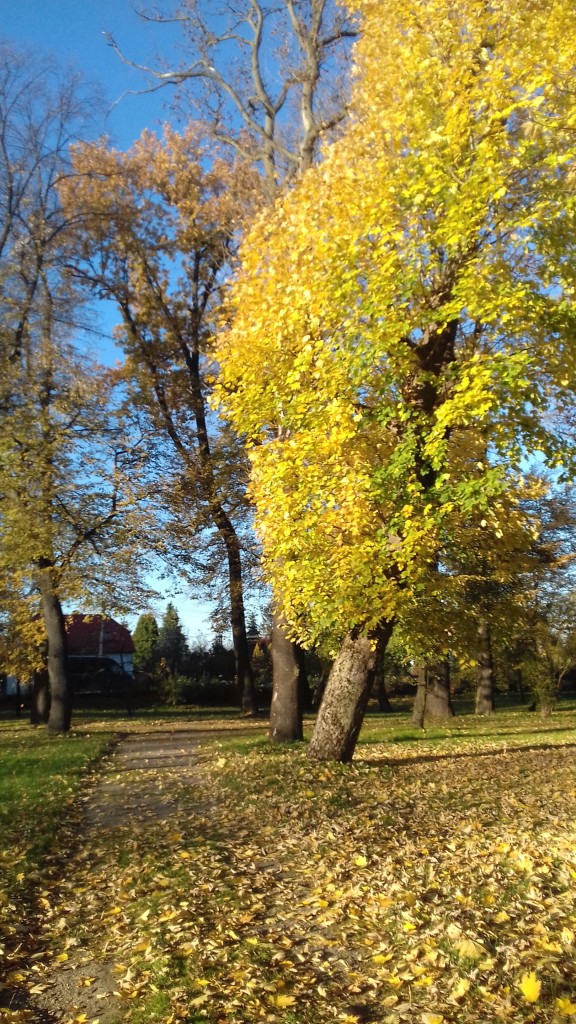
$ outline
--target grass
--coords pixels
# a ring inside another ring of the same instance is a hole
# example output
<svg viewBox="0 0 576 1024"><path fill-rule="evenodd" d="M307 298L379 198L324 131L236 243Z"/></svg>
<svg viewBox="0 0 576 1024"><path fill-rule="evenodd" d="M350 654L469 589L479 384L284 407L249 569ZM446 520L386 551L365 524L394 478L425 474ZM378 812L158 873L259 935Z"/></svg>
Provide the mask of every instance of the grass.
<svg viewBox="0 0 576 1024"><path fill-rule="evenodd" d="M268 745L265 724L209 713L196 718L187 710L121 722L120 728L137 732L180 728L198 731L197 765L192 776L172 768L133 772L125 806L137 808L115 829L94 832L70 853L66 878L41 883L48 902L56 890L66 909L66 929L38 909L34 980L52 979L62 956L65 967L97 974L97 965L112 965L117 979L104 1002L95 1003L91 1021L106 1004L106 1024L127 1020L132 1024L389 1024L465 1024L502 1021L512 1024L562 1024L576 1019L576 770L576 706L566 701L550 719L508 708L485 720L466 714L428 730L414 730L407 715L368 715L352 766L309 763L304 744ZM13 730L12 771L63 774L61 814L80 776L68 777L66 763L88 740L107 742L111 722L77 718L78 735L66 741L48 741ZM139 793L151 788L174 795L170 816L143 820L138 810ZM27 812L33 819L39 807L21 808L20 832L25 833ZM117 770L110 766L105 777L114 785Z"/></svg>
<svg viewBox="0 0 576 1024"><path fill-rule="evenodd" d="M48 737L44 729L32 729L28 724L3 721L0 725L0 902L34 871L53 842L55 833L80 789L87 767L108 748L112 735L111 731L92 734L75 732L65 737Z"/></svg>

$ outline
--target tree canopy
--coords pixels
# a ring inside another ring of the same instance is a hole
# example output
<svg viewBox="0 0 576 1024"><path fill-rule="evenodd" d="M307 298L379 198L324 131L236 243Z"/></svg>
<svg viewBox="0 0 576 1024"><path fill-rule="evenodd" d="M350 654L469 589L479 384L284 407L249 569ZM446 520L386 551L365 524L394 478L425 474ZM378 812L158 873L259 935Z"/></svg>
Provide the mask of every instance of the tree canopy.
<svg viewBox="0 0 576 1024"><path fill-rule="evenodd" d="M576 107L571 83L576 43L571 7L568 2L486 4L473 0L458 4L359 0L350 5L362 18L362 36L355 50L356 69L351 121L342 139L327 149L326 158L253 227L244 244L242 269L230 296L234 323L218 344L222 370L217 393L234 424L251 440L252 484L266 566L297 636L310 642L328 629L337 635L354 626L368 632L396 615L405 599L414 595L457 530L463 511L485 532L487 544L501 537L513 512L510 495L523 493L523 451L538 447L553 464L570 457L547 421L556 403L573 403L574 361L569 228L573 220Z"/></svg>
<svg viewBox="0 0 576 1024"><path fill-rule="evenodd" d="M57 186L70 172L69 145L87 126L86 106L77 80L60 76L48 62L31 70L26 56L2 47L4 61L0 77L0 285L0 568L4 625L3 666L24 676L47 656L52 694L50 727L62 732L70 726L70 697L66 669L66 643L62 602L67 601L89 610L112 611L125 605L127 577L132 594L139 589L142 554L135 561L135 530L132 478L138 459L134 445L122 432L112 374L80 353L72 332L85 315L85 300L66 272L70 251L70 227L58 195Z"/></svg>

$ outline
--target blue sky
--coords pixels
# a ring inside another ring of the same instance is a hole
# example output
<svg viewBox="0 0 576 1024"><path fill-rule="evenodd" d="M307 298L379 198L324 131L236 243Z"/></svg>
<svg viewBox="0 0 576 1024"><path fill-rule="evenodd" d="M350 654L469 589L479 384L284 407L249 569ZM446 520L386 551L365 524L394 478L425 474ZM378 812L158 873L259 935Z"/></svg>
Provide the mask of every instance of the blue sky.
<svg viewBox="0 0 576 1024"><path fill-rule="evenodd" d="M125 148L147 127L156 128L169 117L170 90L138 96L127 95L113 107L114 103L128 90L141 88L144 84L140 73L124 65L106 41L103 33L110 33L122 49L137 62L154 64L161 54L177 59L177 46L181 30L175 25L160 25L144 21L136 14L136 4L128 0L0 0L0 36L43 54L51 54L60 65L81 71L89 82L94 81L104 92L108 114L103 128L118 147Z"/></svg>
<svg viewBox="0 0 576 1024"><path fill-rule="evenodd" d="M140 73L125 66L107 43L103 33L109 32L130 58L140 63L156 65L160 56L178 59L178 42L181 37L178 26L156 24L144 21L136 14L136 4L126 0L0 0L0 38L41 56L51 55L60 66L82 72L89 85L93 82L103 94L105 118L98 131L108 134L116 148L128 148L145 128L158 129L162 122L171 119L169 89L142 95L122 95L129 90L137 90L146 85ZM211 607L207 604L186 599L180 595L167 594L178 608L184 627L193 638L200 633L212 636L207 619ZM98 309L95 326L104 336L90 335L93 356L112 363L114 355L111 343L106 340L118 318L112 305ZM162 613L163 601L153 610ZM168 1L163 7L170 9Z"/></svg>
<svg viewBox="0 0 576 1024"><path fill-rule="evenodd" d="M10 0L0 0L0 38L8 40L38 56L51 56L60 67L80 72L86 80L88 92L92 86L102 98L102 117L96 116L95 135L106 134L116 148L127 149L146 127L158 131L163 122L171 119L172 88L150 93L138 94L147 84L142 73L124 64L106 39L104 33L111 34L121 49L136 62L156 66L163 56L178 61L179 26L154 24L139 17L136 11L136 0ZM104 362L112 363L116 357L110 335L118 318L113 304L102 304L98 307L96 328L102 333L90 335L90 346L97 345L100 352L92 352Z"/></svg>

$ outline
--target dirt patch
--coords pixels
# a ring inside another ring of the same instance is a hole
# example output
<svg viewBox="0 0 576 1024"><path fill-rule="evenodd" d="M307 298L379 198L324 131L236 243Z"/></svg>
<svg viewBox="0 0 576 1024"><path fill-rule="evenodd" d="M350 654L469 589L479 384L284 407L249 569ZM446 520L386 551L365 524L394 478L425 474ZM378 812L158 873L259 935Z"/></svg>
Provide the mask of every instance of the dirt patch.
<svg viewBox="0 0 576 1024"><path fill-rule="evenodd" d="M28 1008L34 1012L34 1021L53 1024L74 1023L82 1014L86 1014L86 1021L92 1024L96 1019L101 1024L115 1024L120 1021L125 1011L121 1001L122 997L118 987L118 973L112 963L103 963L87 958L87 962L80 962L61 967L54 971L44 990L33 997L33 1002L28 1002Z"/></svg>

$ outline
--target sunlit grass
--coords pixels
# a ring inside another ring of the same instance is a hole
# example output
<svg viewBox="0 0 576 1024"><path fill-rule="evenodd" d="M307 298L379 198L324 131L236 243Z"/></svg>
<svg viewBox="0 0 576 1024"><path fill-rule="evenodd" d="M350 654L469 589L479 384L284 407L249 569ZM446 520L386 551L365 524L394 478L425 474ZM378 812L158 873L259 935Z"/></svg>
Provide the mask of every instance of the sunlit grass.
<svg viewBox="0 0 576 1024"><path fill-rule="evenodd" d="M0 889L5 894L20 881L25 882L28 872L37 867L42 854L51 846L55 832L82 785L82 779L88 765L100 756L109 745L112 737L110 730L96 734L74 732L64 737L49 737L44 729L32 729L28 724L8 721L0 722L0 861L2 879Z"/></svg>

